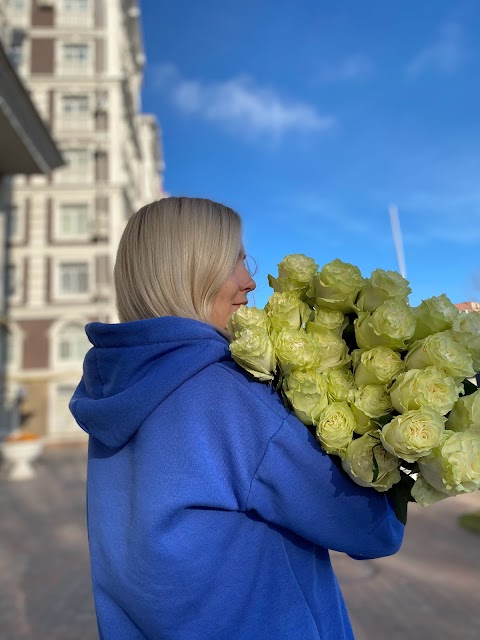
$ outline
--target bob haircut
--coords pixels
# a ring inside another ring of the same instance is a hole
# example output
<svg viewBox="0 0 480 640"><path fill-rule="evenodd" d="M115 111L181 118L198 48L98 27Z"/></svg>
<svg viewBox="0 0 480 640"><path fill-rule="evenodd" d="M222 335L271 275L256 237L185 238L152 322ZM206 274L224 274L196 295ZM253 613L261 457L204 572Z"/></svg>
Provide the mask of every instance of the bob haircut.
<svg viewBox="0 0 480 640"><path fill-rule="evenodd" d="M240 216L230 208L207 199L182 197L168 197L144 206L129 219L119 243L114 270L114 281L117 310L120 322L124 322L163 316L176 316L195 319L210 324L213 300L221 286L234 270L242 250L242 228Z"/></svg>

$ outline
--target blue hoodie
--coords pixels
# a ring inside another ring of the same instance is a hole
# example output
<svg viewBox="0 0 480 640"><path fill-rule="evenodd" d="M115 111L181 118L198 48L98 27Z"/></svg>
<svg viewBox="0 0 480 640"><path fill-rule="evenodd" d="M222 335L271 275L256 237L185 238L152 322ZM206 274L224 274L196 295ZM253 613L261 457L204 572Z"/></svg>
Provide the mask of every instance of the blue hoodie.
<svg viewBox="0 0 480 640"><path fill-rule="evenodd" d="M227 340L211 326L190 319L166 317L116 324L90 323L85 330L94 347L87 353L82 379L69 405L79 425L90 434L87 497L88 526L93 587L100 637L109 640L341 640L353 638L343 599L330 563L328 548L360 558L373 558L394 554L401 545L403 529L384 494L355 485L320 448L305 426L287 409L271 386L255 382L231 360Z"/></svg>

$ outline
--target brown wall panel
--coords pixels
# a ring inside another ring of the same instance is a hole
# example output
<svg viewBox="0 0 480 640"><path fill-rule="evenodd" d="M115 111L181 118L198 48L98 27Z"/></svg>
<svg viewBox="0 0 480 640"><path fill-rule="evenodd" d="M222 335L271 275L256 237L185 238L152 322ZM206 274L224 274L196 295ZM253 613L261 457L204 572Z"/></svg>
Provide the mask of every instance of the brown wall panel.
<svg viewBox="0 0 480 640"><path fill-rule="evenodd" d="M105 26L105 0L95 0L95 26L100 28Z"/></svg>
<svg viewBox="0 0 480 640"><path fill-rule="evenodd" d="M96 283L104 285L110 283L110 271L109 273L110 264L109 255L101 255L96 257L96 262L95 266L96 276Z"/></svg>
<svg viewBox="0 0 480 640"><path fill-rule="evenodd" d="M54 236L53 231L53 226L54 222L53 217L53 203L52 198L47 198L46 205L46 244L52 244Z"/></svg>
<svg viewBox="0 0 480 640"><path fill-rule="evenodd" d="M31 22L32 26L37 27L49 27L54 26L55 18L55 12L54 7L40 6L37 0L32 0L31 7Z"/></svg>
<svg viewBox="0 0 480 640"><path fill-rule="evenodd" d="M49 364L49 338L48 331L52 324L53 320L17 320L18 324L24 334L22 361L22 368L29 369L48 368Z"/></svg>
<svg viewBox="0 0 480 640"><path fill-rule="evenodd" d="M103 111L100 111L95 113L95 125L96 131L107 131L108 129L108 113Z"/></svg>
<svg viewBox="0 0 480 640"><path fill-rule="evenodd" d="M51 293L52 285L51 279L52 275L52 261L50 257L47 257L45 267L46 267L45 272L45 279L46 277L45 288L46 302L49 303L52 301L52 291Z"/></svg>
<svg viewBox="0 0 480 640"><path fill-rule="evenodd" d="M25 243L27 246L30 242L31 234L31 220L32 216L31 212L32 206L31 199L26 197L25 206Z"/></svg>
<svg viewBox="0 0 480 640"><path fill-rule="evenodd" d="M109 209L109 201L108 196L104 195L97 195L95 199L95 204L96 212L99 213L108 213Z"/></svg>
<svg viewBox="0 0 480 640"><path fill-rule="evenodd" d="M50 130L53 131L54 129L55 115L55 94L54 90L49 90L48 94L49 104L49 122Z"/></svg>
<svg viewBox="0 0 480 640"><path fill-rule="evenodd" d="M32 38L31 43L31 74L51 74L54 70L54 38Z"/></svg>
<svg viewBox="0 0 480 640"><path fill-rule="evenodd" d="M29 277L30 257L24 257L23 266L23 305L27 305L28 301L28 293Z"/></svg>
<svg viewBox="0 0 480 640"><path fill-rule="evenodd" d="M104 73L106 69L105 40L103 39L97 38L95 42L95 69L96 73Z"/></svg>
<svg viewBox="0 0 480 640"><path fill-rule="evenodd" d="M108 154L105 152L97 152L95 155L95 177L97 182L108 181Z"/></svg>

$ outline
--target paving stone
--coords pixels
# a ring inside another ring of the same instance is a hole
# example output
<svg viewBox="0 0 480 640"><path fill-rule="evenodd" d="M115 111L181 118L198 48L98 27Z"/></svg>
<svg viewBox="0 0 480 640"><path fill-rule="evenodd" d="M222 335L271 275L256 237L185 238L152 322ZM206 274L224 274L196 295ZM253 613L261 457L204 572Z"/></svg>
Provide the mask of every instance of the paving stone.
<svg viewBox="0 0 480 640"><path fill-rule="evenodd" d="M65 447L48 450L36 465L37 475L33 480L13 483L8 481L5 466L0 465L0 640L94 640L98 638L90 581L89 562L85 522L86 447ZM393 557L369 561L355 561L342 554L332 552L332 560L347 603L357 640L473 640L480 638L480 537L461 529L457 522L459 516L480 509L480 492L441 502L426 509L410 504L408 524L403 549Z"/></svg>

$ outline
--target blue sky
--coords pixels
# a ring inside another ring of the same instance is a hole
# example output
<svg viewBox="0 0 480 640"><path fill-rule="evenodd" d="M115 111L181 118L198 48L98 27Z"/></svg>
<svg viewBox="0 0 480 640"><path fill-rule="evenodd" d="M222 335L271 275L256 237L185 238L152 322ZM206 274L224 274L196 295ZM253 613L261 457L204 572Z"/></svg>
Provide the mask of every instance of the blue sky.
<svg viewBox="0 0 480 640"><path fill-rule="evenodd" d="M429 296L445 293L455 302L480 299L480 262L477 252L480 238L480 4L477 0L368 0L244 0L240 3L226 0L161 2L146 0L141 1L147 63L143 94L143 110L157 114L162 128L166 166L165 187L169 194L208 197L233 207L243 216L246 251L257 261L255 304L262 307L271 293L266 278L287 253L305 253L322 265L337 257L358 266L366 277L376 267L399 270L387 211L390 203L398 205L412 305Z"/></svg>

